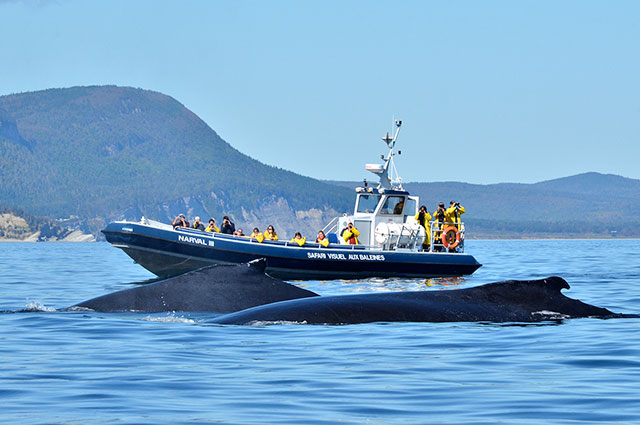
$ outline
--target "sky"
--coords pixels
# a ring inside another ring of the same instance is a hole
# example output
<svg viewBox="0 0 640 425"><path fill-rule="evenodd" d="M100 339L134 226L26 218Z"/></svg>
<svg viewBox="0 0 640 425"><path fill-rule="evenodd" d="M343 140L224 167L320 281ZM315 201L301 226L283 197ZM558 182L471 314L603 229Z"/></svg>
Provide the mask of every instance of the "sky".
<svg viewBox="0 0 640 425"><path fill-rule="evenodd" d="M640 1L541 0L537 1L281 1L92 1L0 0L0 95L62 87L108 84L143 88L170 95L198 115L227 142L240 151L264 163L323 180L377 180L363 168L365 163L376 163L387 150L380 138L392 128L394 118L404 121L396 147L403 152L395 161L404 182L459 181L477 184L508 182L531 183L593 171L640 179Z"/></svg>

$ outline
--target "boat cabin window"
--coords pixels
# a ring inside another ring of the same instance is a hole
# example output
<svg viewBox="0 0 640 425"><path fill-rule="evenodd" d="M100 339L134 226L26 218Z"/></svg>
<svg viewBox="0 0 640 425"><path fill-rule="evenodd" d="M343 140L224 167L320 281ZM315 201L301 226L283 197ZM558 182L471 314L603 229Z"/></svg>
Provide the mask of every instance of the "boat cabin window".
<svg viewBox="0 0 640 425"><path fill-rule="evenodd" d="M415 216L417 213L417 203L415 199L411 199L409 197L406 201L405 208L404 207L405 212L405 216Z"/></svg>
<svg viewBox="0 0 640 425"><path fill-rule="evenodd" d="M380 214L395 215L401 215L403 212L405 200L405 197L401 196L389 196L385 201L380 211Z"/></svg>
<svg viewBox="0 0 640 425"><path fill-rule="evenodd" d="M366 194L360 194L358 197L358 202L356 212L361 213L373 213L377 206L380 199L380 195Z"/></svg>

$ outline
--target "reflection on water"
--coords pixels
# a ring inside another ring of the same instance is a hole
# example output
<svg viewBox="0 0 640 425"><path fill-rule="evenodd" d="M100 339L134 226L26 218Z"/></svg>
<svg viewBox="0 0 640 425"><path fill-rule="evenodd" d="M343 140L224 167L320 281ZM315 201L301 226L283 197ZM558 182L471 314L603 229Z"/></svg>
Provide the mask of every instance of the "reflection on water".
<svg viewBox="0 0 640 425"><path fill-rule="evenodd" d="M296 285L312 291L322 295L337 295L351 293L386 292L409 291L423 291L441 289L451 289L457 287L463 287L466 280L464 277L444 277L442 278L431 278L427 279L421 278L373 278L358 280L305 281L301 281L291 282Z"/></svg>

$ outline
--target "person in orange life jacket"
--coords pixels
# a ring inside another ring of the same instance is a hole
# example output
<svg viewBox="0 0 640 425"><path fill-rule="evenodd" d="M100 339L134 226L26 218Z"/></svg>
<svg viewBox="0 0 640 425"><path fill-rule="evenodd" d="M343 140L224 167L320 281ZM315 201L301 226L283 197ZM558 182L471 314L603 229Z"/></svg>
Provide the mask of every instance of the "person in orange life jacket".
<svg viewBox="0 0 640 425"><path fill-rule="evenodd" d="M192 226L193 229L198 229L196 230L204 231L205 229L205 227L200 220L200 217L196 217L194 222Z"/></svg>
<svg viewBox="0 0 640 425"><path fill-rule="evenodd" d="M264 238L264 235L260 232L258 228L257 227L253 229L253 233L250 236L250 238L255 239L259 242L263 242Z"/></svg>
<svg viewBox="0 0 640 425"><path fill-rule="evenodd" d="M276 241L279 239L278 236L275 231L273 226L271 225L269 225L264 235L265 237L265 239Z"/></svg>
<svg viewBox="0 0 640 425"><path fill-rule="evenodd" d="M174 229L177 227L189 227L189 223L186 220L184 214L179 214L174 220L171 225L175 228Z"/></svg>
<svg viewBox="0 0 640 425"><path fill-rule="evenodd" d="M347 244L357 245L359 244L358 237L361 233L354 227L352 222L349 222L347 226L341 231L341 236Z"/></svg>
<svg viewBox="0 0 640 425"><path fill-rule="evenodd" d="M466 212L464 207L460 205L460 203L454 201L450 201L450 206L445 212L445 221L454 225L460 231L461 215Z"/></svg>
<svg viewBox="0 0 640 425"><path fill-rule="evenodd" d="M325 247L328 247L329 243L329 241L325 234L322 230L320 230L316 239L315 242Z"/></svg>
<svg viewBox="0 0 640 425"><path fill-rule="evenodd" d="M221 233L228 234L233 234L235 231L235 226L230 220L228 216L224 216L223 219L223 223L221 229Z"/></svg>
<svg viewBox="0 0 640 425"><path fill-rule="evenodd" d="M441 231L445 223L446 211L444 207L444 203L440 202L437 209L434 213L433 217L434 221L434 238L432 242L434 246L433 250L439 252L443 250L443 246L436 246L441 244Z"/></svg>
<svg viewBox="0 0 640 425"><path fill-rule="evenodd" d="M461 228L461 214L465 213L465 208L455 201L450 201L450 207L446 210L445 215L446 215L445 219L448 224L449 225L453 224L454 228L455 227L459 232ZM457 247L455 248L449 248L449 252L457 252Z"/></svg>
<svg viewBox="0 0 640 425"><path fill-rule="evenodd" d="M431 214L428 213L425 205L422 205L419 210L418 214L416 214L415 219L425 230L426 234L425 238L422 245L423 250L425 251L429 250L430 242L430 232L431 234L430 225L430 221L432 218Z"/></svg>
<svg viewBox="0 0 640 425"><path fill-rule="evenodd" d="M302 237L301 233L300 232L296 232L294 238L291 239L290 243L296 242L300 247L306 243L306 238Z"/></svg>
<svg viewBox="0 0 640 425"><path fill-rule="evenodd" d="M209 221L209 225L206 227L205 231L208 232L220 232L219 228L215 225L215 219L211 218Z"/></svg>

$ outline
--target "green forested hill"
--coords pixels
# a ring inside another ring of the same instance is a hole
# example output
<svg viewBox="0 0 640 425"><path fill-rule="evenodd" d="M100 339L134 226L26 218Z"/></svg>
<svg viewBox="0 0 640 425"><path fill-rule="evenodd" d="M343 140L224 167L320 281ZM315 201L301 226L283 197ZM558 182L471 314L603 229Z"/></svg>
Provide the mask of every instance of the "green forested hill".
<svg viewBox="0 0 640 425"><path fill-rule="evenodd" d="M482 185L454 182L408 183L403 186L413 194L420 196L421 201L431 213L440 201L448 205L451 200L460 201L467 211L463 217L471 237L493 238L516 237L640 237L640 180L626 178L619 176L592 172L533 184L517 184L509 183ZM339 182L343 187L354 187L354 182Z"/></svg>
<svg viewBox="0 0 640 425"><path fill-rule="evenodd" d="M171 97L147 90L112 86L97 86L47 90L0 97L0 207L23 211L43 223L48 219L65 218L64 223L98 235L106 222L116 219L138 219L142 216L168 222L181 211L191 218L198 215L203 218L230 215L237 225L247 228L272 224L285 236L299 230L309 234L340 213L353 211L353 183L322 182L263 164L237 151L194 114ZM464 217L471 237L563 237L640 236L640 180L587 172L580 175L531 184L478 185L456 182L408 183L404 187L421 198L431 212L439 201L460 200L468 210Z"/></svg>
<svg viewBox="0 0 640 425"><path fill-rule="evenodd" d="M235 150L194 114L171 97L147 90L112 86L97 86L47 90L0 97L0 206L19 208L37 216L56 217L76 216L93 234L101 229L106 221L119 218L138 218L142 215L159 220L170 220L179 212L206 217L228 214L240 225L267 225L259 220L267 220L290 230L303 227L315 228L330 215L350 210L352 201L352 191L263 164Z"/></svg>

